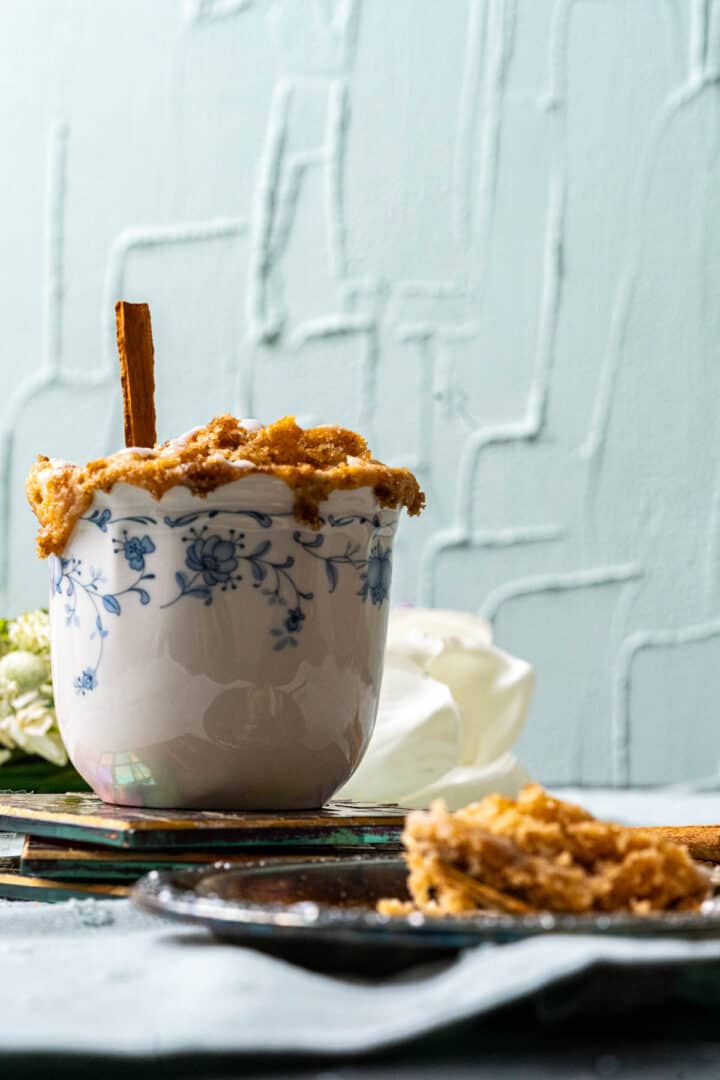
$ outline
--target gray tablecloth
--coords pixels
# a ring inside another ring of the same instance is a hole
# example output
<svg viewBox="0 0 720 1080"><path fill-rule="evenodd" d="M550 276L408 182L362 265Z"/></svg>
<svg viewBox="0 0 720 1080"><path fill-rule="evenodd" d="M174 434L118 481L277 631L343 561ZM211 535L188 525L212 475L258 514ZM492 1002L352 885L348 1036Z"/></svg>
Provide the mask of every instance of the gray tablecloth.
<svg viewBox="0 0 720 1080"><path fill-rule="evenodd" d="M324 1054L347 1054L394 1045L458 1021L487 1014L492 1009L562 984L569 978L607 964L626 968L653 965L704 974L697 984L720 994L720 941L646 940L588 937L555 937L469 950L453 961L379 981L321 976L250 950L216 942L204 933L142 915L125 902L85 900L54 905L0 902L0 1053L51 1052L154 1056L203 1053L312 1052ZM615 816L642 821L719 821L720 801L716 796L628 795L583 792L584 804L608 811L603 802L612 799ZM622 999L624 979L617 977L617 994Z"/></svg>

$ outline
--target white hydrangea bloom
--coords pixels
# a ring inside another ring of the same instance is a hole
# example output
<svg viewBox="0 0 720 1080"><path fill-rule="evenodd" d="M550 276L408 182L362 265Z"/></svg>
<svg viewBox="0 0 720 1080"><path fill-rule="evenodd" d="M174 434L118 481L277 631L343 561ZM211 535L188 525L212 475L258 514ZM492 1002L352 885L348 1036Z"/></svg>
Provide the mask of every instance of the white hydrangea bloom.
<svg viewBox="0 0 720 1080"><path fill-rule="evenodd" d="M9 651L0 659L0 767L16 752L40 756L59 767L67 764L67 756L58 730L54 706L50 667L49 621L46 613L38 610L27 613L8 624Z"/></svg>
<svg viewBox="0 0 720 1080"><path fill-rule="evenodd" d="M13 715L13 702L18 694L18 686L11 680L0 676L0 746L4 748L2 761L6 760L11 756L9 752L17 748L15 741L6 725L7 720Z"/></svg>
<svg viewBox="0 0 720 1080"><path fill-rule="evenodd" d="M49 614L39 609L26 613L11 621L8 626L8 635L13 648L26 651L32 653L49 655L50 647L50 635Z"/></svg>
<svg viewBox="0 0 720 1080"><path fill-rule="evenodd" d="M10 678L0 675L0 720L6 718L12 711L12 704L19 692L19 688L16 682Z"/></svg>
<svg viewBox="0 0 720 1080"><path fill-rule="evenodd" d="M20 692L37 689L49 683L51 676L49 656L35 653L25 650L13 650L0 657L0 677L10 680L17 684ZM52 698L52 689L49 694Z"/></svg>
<svg viewBox="0 0 720 1080"><path fill-rule="evenodd" d="M67 756L56 726L56 719L51 700L38 690L33 690L13 698L12 708L0 722L0 742L9 749L19 749L28 754L36 754L61 767L67 763Z"/></svg>
<svg viewBox="0 0 720 1080"><path fill-rule="evenodd" d="M58 767L67 764L67 756L57 727L50 667L50 634L48 613L36 609L8 622L5 652L0 658L0 766L12 758L13 753L39 755Z"/></svg>

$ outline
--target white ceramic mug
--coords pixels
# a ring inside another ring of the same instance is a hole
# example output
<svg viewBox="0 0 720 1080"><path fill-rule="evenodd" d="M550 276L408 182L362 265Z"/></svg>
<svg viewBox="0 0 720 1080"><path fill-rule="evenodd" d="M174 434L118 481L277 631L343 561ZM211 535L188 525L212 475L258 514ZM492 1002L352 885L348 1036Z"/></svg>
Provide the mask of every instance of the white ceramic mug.
<svg viewBox="0 0 720 1080"><path fill-rule="evenodd" d="M392 545L399 512L378 508L370 488L334 493L320 508L324 524L317 532L299 524L292 513L292 491L279 479L252 475L200 497L178 486L157 501L142 489L120 483L108 496L99 492L73 532L62 556L51 558L51 616L53 677L59 726L72 763L100 797L110 803L156 807L224 809L295 809L320 807L353 774L368 744L375 721L385 642Z"/></svg>

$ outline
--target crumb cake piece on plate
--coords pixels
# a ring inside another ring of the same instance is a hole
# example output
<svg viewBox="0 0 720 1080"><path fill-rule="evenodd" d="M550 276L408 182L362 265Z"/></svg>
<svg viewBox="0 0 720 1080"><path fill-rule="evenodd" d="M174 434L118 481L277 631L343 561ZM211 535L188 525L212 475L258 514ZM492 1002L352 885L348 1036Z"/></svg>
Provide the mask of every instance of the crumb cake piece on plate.
<svg viewBox="0 0 720 1080"><path fill-rule="evenodd" d="M412 901L381 900L377 909L384 915L403 915L416 910L432 916L472 915L485 910L519 915L543 912L582 914L623 911L636 914L697 909L710 893L710 876L692 860L685 847L643 830L597 820L581 807L553 797L537 785L527 785L516 800L493 794L452 814L440 800L427 811L409 813L403 836L409 875L407 880Z"/></svg>

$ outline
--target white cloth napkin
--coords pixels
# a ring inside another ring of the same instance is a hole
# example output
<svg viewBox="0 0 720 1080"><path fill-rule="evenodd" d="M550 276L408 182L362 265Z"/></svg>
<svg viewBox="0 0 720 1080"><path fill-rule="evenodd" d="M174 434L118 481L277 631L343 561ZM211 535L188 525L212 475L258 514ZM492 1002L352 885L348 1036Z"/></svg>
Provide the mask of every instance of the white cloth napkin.
<svg viewBox="0 0 720 1080"><path fill-rule="evenodd" d="M443 798L450 809L456 809L493 791L513 796L530 777L511 751L525 722L534 684L532 666L493 646L490 624L475 615L461 612L408 608L391 611L384 671L377 722L369 748L358 769L337 797L396 803L409 807L426 807L434 798Z"/></svg>
<svg viewBox="0 0 720 1080"><path fill-rule="evenodd" d="M605 999L610 992L631 1007L630 986L654 1006L662 994L677 994L698 962L720 964L720 942L655 938L639 939L584 935L555 935L468 950L457 957L387 979L327 977L250 950L219 942L197 928L177 926L133 911L125 901L89 901L46 904L0 902L0 1015L0 1075L70 1076L73 1055L78 1076L116 1075L84 1055L121 1059L127 1075L146 1073L138 1059L169 1059L157 1076L196 1075L196 1068L178 1066L179 1055L303 1053L330 1055L360 1053L391 1047L457 1022L481 1017L501 1006L563 983L599 967L615 969L614 982L605 977ZM572 983L561 999L566 1010L587 1003L586 983ZM717 977L710 984L708 966L699 985L705 1008L717 1007ZM34 1061L34 1068L18 1069L17 1057ZM222 1063L213 1069L206 1072L225 1076ZM561 1067L551 1076L570 1075ZM632 978L638 967L640 983Z"/></svg>

